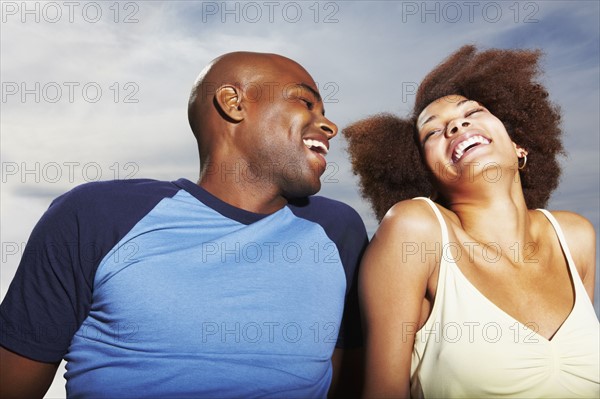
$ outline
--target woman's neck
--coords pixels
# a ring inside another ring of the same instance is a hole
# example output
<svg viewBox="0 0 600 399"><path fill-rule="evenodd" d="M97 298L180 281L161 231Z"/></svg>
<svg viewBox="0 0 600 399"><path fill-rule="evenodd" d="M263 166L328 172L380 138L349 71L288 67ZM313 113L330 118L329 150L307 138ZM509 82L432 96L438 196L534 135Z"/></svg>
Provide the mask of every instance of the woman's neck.
<svg viewBox="0 0 600 399"><path fill-rule="evenodd" d="M531 236L529 214L520 184L509 191L489 190L482 190L468 196L462 195L456 195L451 198L448 205L449 209L456 215L456 221L469 236L481 243L494 243L506 248L516 244L525 245L533 240Z"/></svg>

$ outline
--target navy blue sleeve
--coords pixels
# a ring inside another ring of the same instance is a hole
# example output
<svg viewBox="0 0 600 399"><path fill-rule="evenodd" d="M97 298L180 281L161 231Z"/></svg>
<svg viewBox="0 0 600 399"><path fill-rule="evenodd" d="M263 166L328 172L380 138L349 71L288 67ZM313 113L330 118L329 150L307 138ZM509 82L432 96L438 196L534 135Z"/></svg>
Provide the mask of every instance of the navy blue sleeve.
<svg viewBox="0 0 600 399"><path fill-rule="evenodd" d="M330 239L336 244L344 267L347 285L344 312L336 346L345 348L349 348L362 346L363 340L358 298L358 272L361 259L368 242L368 237L363 221L355 210L349 206L341 202L318 196L313 196L308 198L290 201L289 207L296 216L312 221L321 225Z"/></svg>
<svg viewBox="0 0 600 399"><path fill-rule="evenodd" d="M99 263L130 229L164 197L172 196L180 189L171 183L148 180L127 180L83 184L55 199L32 231L15 276L0 307L0 345L11 351L34 360L45 362L59 362L66 352L73 335L87 316L91 305L94 275ZM123 248L122 251L131 251L135 248Z"/></svg>

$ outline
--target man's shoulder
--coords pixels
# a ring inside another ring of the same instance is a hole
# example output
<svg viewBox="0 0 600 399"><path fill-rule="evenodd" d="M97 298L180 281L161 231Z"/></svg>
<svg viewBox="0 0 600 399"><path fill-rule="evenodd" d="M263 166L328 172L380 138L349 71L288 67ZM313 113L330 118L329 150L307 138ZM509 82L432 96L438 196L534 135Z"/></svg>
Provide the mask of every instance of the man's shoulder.
<svg viewBox="0 0 600 399"><path fill-rule="evenodd" d="M326 221L331 220L340 223L358 223L362 225L363 223L361 218L354 208L343 202L322 196L311 196L303 198L290 200L288 206L293 213L300 217L305 217L311 220L316 219Z"/></svg>
<svg viewBox="0 0 600 399"><path fill-rule="evenodd" d="M180 189L172 182L147 179L131 179L129 180L119 180L88 182L75 187L56 198L53 203L74 205L79 204L84 204L89 207L89 206L105 204L112 202L119 202L128 199L137 199L139 200L173 196Z"/></svg>
<svg viewBox="0 0 600 399"><path fill-rule="evenodd" d="M181 188L172 182L143 179L133 179L129 180L120 180L89 182L77 186L54 199L45 215L48 220L64 220L68 218L86 223L93 222L107 223L109 218L113 220L140 218L152 209L164 198L173 197Z"/></svg>
<svg viewBox="0 0 600 399"><path fill-rule="evenodd" d="M337 236L341 234L345 236L348 232L352 232L357 236L366 236L366 229L362 219L355 209L343 202L322 196L311 196L305 198L290 200L288 206L293 213L298 217L320 224L326 230L328 234Z"/></svg>
<svg viewBox="0 0 600 399"><path fill-rule="evenodd" d="M94 199L99 196L149 194L153 193L162 194L168 194L181 189L172 182L149 179L130 179L126 180L115 180L88 182L77 186L62 195L64 196L77 198Z"/></svg>

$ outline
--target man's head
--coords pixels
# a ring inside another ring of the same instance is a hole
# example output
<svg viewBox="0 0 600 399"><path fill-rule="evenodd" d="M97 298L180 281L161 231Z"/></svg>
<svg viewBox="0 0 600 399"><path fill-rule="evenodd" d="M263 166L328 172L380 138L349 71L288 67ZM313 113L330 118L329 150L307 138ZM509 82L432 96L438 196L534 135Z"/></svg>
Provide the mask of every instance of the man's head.
<svg viewBox="0 0 600 399"><path fill-rule="evenodd" d="M315 82L301 65L281 55L244 52L236 52L223 55L215 60L201 72L191 92L188 108L189 123L198 142L203 175L218 163L217 167L225 163L231 168L238 168L239 179L278 191L278 195L290 198L313 194L320 189L320 175L324 172L326 165L324 157L329 147L328 140L337 135L337 126L325 117L323 104Z"/></svg>

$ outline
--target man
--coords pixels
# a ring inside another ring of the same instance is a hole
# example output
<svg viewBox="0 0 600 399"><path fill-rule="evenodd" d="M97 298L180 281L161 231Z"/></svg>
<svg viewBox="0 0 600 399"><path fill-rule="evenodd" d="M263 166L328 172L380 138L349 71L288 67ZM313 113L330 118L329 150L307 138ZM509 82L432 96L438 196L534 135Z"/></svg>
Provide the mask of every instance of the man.
<svg viewBox="0 0 600 399"><path fill-rule="evenodd" d="M227 54L213 61L200 75L189 98L189 120L200 150L201 168L197 185L183 178L173 182L138 180L90 183L78 187L56 199L34 229L16 275L1 308L1 396L37 397L46 391L62 358L67 359L67 394L73 397L325 397L332 379L332 353L336 347L357 345L356 308L347 305L344 326L340 322L345 303L354 299L356 267L367 240L364 225L356 213L346 205L320 197L307 197L319 191L330 139L337 135L337 127L324 116L323 104L314 81L298 63L279 55L240 52ZM342 357L337 348L334 360Z"/></svg>

